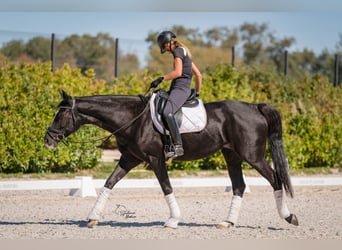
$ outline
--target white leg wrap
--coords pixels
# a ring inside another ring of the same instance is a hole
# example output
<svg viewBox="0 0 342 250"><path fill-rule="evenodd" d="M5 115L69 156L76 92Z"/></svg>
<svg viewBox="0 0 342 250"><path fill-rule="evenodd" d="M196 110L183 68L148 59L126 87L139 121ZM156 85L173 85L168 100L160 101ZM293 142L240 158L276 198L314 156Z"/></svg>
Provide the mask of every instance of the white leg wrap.
<svg viewBox="0 0 342 250"><path fill-rule="evenodd" d="M243 198L237 195L233 195L229 212L228 214L227 221L232 223L235 224L236 224L239 214Z"/></svg>
<svg viewBox="0 0 342 250"><path fill-rule="evenodd" d="M109 196L110 190L109 188L103 187L100 192L97 198L96 202L94 206L90 212L88 216L88 220L90 219L95 220L99 220L102 214L107 200Z"/></svg>
<svg viewBox="0 0 342 250"><path fill-rule="evenodd" d="M181 215L180 210L174 195L173 193L170 194L165 196L166 201L170 210L170 218L165 222L164 226L173 228L177 228Z"/></svg>
<svg viewBox="0 0 342 250"><path fill-rule="evenodd" d="M278 191L274 191L274 196L278 212L280 217L283 219L288 218L286 217L290 216L290 213L285 202L283 195L283 190L276 190Z"/></svg>

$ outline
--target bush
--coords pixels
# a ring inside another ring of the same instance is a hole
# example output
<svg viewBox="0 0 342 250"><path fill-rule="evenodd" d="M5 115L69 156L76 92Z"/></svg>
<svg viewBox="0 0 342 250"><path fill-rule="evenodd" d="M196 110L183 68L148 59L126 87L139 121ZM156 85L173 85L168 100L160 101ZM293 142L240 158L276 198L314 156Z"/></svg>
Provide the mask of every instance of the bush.
<svg viewBox="0 0 342 250"><path fill-rule="evenodd" d="M22 64L18 65L10 64L5 64L0 69L0 122L1 126L0 131L0 172L8 173L19 172L27 173L34 172L44 172L75 171L78 169L90 168L96 165L97 159L101 153L94 144L73 143L66 146L62 144L55 150L51 151L44 146L44 137L46 130L53 118L54 113L58 104L61 100L58 90L63 89L73 95L85 95L94 94L104 87L104 82L100 81L93 81L94 75L93 71L88 71L84 77L79 70L72 70L66 65L52 74L50 70L50 64ZM89 126L81 128L72 138L72 140L79 141L87 141L99 137L100 132L97 128Z"/></svg>

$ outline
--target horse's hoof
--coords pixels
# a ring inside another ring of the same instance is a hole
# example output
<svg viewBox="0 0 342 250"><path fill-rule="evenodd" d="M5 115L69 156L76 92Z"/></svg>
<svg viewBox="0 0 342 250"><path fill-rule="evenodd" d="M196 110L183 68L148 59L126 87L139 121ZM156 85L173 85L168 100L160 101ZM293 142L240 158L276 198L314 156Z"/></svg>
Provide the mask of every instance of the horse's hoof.
<svg viewBox="0 0 342 250"><path fill-rule="evenodd" d="M174 218L170 218L165 222L164 227L165 228L169 228L176 229L178 227L179 219Z"/></svg>
<svg viewBox="0 0 342 250"><path fill-rule="evenodd" d="M92 228L96 225L98 224L98 220L89 219L87 225L88 228Z"/></svg>
<svg viewBox="0 0 342 250"><path fill-rule="evenodd" d="M234 224L230 222L226 221L224 221L216 225L216 228L219 229L224 229L229 228L234 226Z"/></svg>
<svg viewBox="0 0 342 250"><path fill-rule="evenodd" d="M298 226L299 224L298 220L296 216L297 215L291 214L289 214L291 215L284 219L287 221L287 222L293 225Z"/></svg>

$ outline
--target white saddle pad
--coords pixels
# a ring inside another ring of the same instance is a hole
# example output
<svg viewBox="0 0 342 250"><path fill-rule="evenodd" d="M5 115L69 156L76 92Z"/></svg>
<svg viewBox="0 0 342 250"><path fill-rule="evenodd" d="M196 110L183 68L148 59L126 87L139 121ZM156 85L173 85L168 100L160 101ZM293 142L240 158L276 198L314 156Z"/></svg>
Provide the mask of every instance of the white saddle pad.
<svg viewBox="0 0 342 250"><path fill-rule="evenodd" d="M199 99L199 105L195 107L182 107L182 121L179 127L180 134L187 133L198 132L204 129L207 123L207 116L205 108L203 104L202 100ZM151 97L150 103L151 117L155 126L160 133L164 134L169 135L169 132L160 121L162 116L156 112L154 102L156 95L154 92Z"/></svg>

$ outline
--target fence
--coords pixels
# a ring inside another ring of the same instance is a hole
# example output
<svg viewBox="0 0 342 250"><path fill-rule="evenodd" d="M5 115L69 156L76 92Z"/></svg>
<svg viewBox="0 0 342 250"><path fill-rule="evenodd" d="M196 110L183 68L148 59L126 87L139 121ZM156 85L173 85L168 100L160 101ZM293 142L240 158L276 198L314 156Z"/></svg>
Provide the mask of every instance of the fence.
<svg viewBox="0 0 342 250"><path fill-rule="evenodd" d="M132 69L132 67L121 55L133 54L137 56L139 60L138 65L142 68L146 67L145 61L148 56L148 44L141 40L133 40L116 38L115 41L113 50L109 52L112 59L106 64L108 79L114 76L115 78L119 76L120 71L122 75L129 71L123 70L119 71L120 68L127 68L133 71L140 69L138 67ZM51 43L50 48L51 71L53 72L56 68L60 67L65 63L73 64L74 63L64 58L57 58L58 51L56 51L56 39L60 38L65 38L66 36L51 34L44 34L23 32L5 31L0 31L0 45L13 39L28 40L37 37L43 37L50 40ZM331 79L335 87L339 84L340 67L340 56L336 53L334 56L334 68L332 69L333 73ZM225 63L229 63L234 66L236 65L237 52L236 47L232 46L226 58ZM287 50L285 50L283 57L284 58L283 65L283 73L286 78L289 74L289 59L291 59ZM105 70L98 68L104 65L88 64L87 67L94 68L96 73ZM229 54L231 58L228 58Z"/></svg>
<svg viewBox="0 0 342 250"><path fill-rule="evenodd" d="M46 190L69 189L69 195L74 195L83 197L96 196L96 189L102 188L106 180L102 179L96 179L94 181L91 177L85 176L78 176L74 179L56 180L49 180L7 181L0 181L0 191L38 190ZM210 178L171 178L171 183L173 187L191 188L192 187L220 187L225 188L226 193L231 191L231 180L227 177L212 177ZM337 186L342 185L342 177L292 177L292 184L295 186ZM155 179L122 179L114 188L160 188L158 181ZM263 177L244 177L247 187L246 192L251 192L250 186L269 186L269 183Z"/></svg>
<svg viewBox="0 0 342 250"><path fill-rule="evenodd" d="M107 74L106 80L116 77L120 74L132 73L144 68L146 65L146 58L148 55L148 45L144 40L124 39L120 39L116 38L113 43L115 46L108 48L105 61L100 66L97 62L87 61L85 67L94 69L98 77L101 78ZM52 65L51 70L53 71L57 68L61 67L66 63L73 67L80 67L73 57L69 55L63 55L65 47L61 46L61 41L71 37L66 35L53 33L53 34L27 32L7 31L0 31L0 50L9 43L15 41L19 41L25 44L36 38L42 38L47 42L48 46L44 43L36 46L41 46L41 51L38 53L45 56L42 58L35 59L35 61L51 61ZM138 58L138 62L132 68L132 65L125 56L134 54ZM17 59L12 61L30 62L29 63L34 61L30 58L21 56ZM0 54L0 61L1 59L1 52Z"/></svg>

